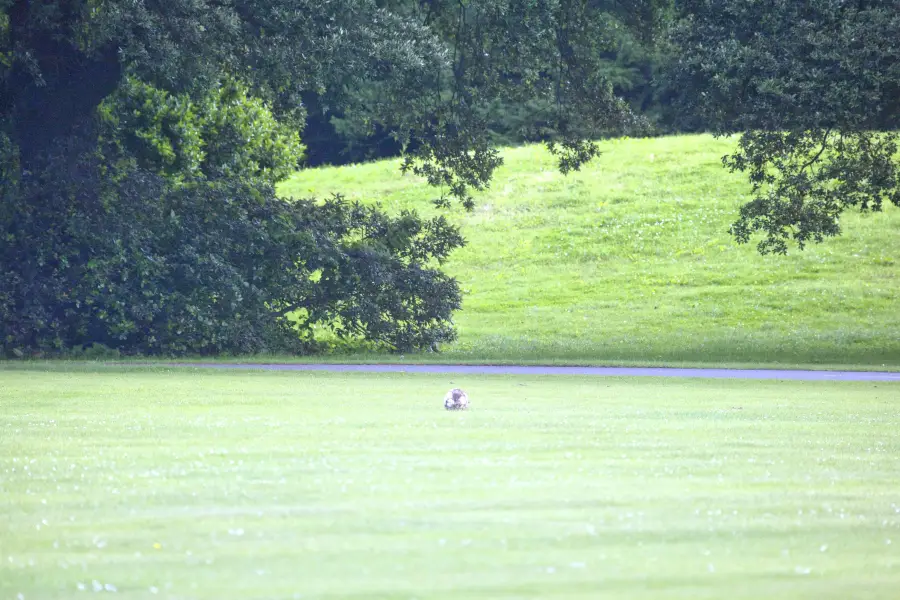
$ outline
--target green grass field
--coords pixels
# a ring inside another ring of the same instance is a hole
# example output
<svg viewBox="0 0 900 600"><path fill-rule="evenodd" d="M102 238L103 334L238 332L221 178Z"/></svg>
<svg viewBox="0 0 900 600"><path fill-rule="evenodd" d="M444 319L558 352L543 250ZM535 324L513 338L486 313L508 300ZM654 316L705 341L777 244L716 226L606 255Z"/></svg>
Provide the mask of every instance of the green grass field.
<svg viewBox="0 0 900 600"><path fill-rule="evenodd" d="M273 599L543 598L590 599L895 599L900 588L900 437L898 384L632 379L466 377L356 374L224 373L64 366L6 367L0 373L0 598L35 600L79 598L98 590L124 598ZM447 413L439 407L444 392L456 384L468 389L474 406L467 413Z"/></svg>
<svg viewBox="0 0 900 600"><path fill-rule="evenodd" d="M617 140L603 143L604 154L580 173L564 177L556 171L552 158L539 146L509 149L490 191L478 195L475 212L451 211L470 244L455 255L448 267L466 290L463 310L457 316L460 341L444 350L443 360L627 363L769 363L900 367L900 325L896 319L900 268L897 239L900 232L900 212L891 206L882 214L847 213L842 222L844 235L785 257L760 257L753 244L739 247L726 231L750 191L743 177L725 172L719 159L731 149L734 141L702 136L682 136L647 140ZM400 175L397 160L364 165L303 171L281 187L282 194L304 197L343 193L347 198L382 203L390 209L411 208L431 212L429 201L438 194L417 177Z"/></svg>

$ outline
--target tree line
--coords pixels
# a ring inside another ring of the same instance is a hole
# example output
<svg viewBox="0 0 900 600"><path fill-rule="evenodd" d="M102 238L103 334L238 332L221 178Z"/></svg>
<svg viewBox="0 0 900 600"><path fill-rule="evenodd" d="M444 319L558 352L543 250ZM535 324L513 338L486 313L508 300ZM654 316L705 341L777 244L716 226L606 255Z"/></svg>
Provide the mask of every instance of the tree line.
<svg viewBox="0 0 900 600"><path fill-rule="evenodd" d="M453 339L452 314L461 304L460 288L439 266L465 240L444 217L425 218L411 211L395 215L341 198L281 200L274 186L300 165L403 154L403 167L433 184L436 205L473 207L472 192L486 187L501 161L496 145L524 140L545 142L563 173L578 169L598 154L597 139L626 132L702 130L741 136L736 151L723 160L725 168L746 172L756 195L736 216L732 232L739 242L759 238L760 252L781 252L840 233L839 215L849 207L879 211L885 203L900 204L896 133L900 111L900 0L864 1L710 0L211 0L0 0L0 349L10 356L65 353L94 344L133 354L197 354L317 351L316 331L326 327L339 337L398 351L434 349Z"/></svg>

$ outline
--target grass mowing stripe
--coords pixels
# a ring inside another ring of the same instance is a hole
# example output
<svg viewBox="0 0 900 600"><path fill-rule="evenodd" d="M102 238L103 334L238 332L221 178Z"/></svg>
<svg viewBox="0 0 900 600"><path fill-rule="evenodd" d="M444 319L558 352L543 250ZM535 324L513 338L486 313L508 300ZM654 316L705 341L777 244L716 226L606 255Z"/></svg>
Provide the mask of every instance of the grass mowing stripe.
<svg viewBox="0 0 900 600"><path fill-rule="evenodd" d="M95 369L39 371L4 368L0 382L0 597L67 598L108 585L125 598L760 598L893 598L900 587L899 384L472 376L382 374L181 372ZM458 385L469 391L474 407L467 413L448 413L439 408L444 391Z"/></svg>

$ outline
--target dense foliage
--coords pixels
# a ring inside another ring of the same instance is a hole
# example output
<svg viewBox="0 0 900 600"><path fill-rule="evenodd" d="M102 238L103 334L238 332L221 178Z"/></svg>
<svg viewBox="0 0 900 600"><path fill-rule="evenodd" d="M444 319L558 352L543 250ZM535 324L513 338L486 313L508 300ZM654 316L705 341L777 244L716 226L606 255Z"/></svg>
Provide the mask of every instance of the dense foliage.
<svg viewBox="0 0 900 600"><path fill-rule="evenodd" d="M338 0L324 4L310 0L137 0L0 1L0 168L4 174L0 212L0 338L6 353L58 350L98 343L127 352L205 353L311 349L315 327L399 349L433 348L454 336L449 319L461 301L456 283L436 268L463 239L444 219L425 220L408 212L395 217L342 200L285 202L274 197L273 184L294 168L303 151L297 135L305 117L304 99L313 99L324 109L340 105L346 126L367 135L389 131L396 146L407 150L405 166L441 189L437 203L472 205L471 190L485 188L500 161L486 124L491 105L521 103L541 107L540 127L556 132L552 146L563 170L577 169L597 152L590 139L631 121L630 111L600 70L614 31L625 22L600 3L563 0L548 2L501 0L480 3ZM652 1L613 2L620 14L652 24Z"/></svg>
<svg viewBox="0 0 900 600"><path fill-rule="evenodd" d="M100 146L107 161L134 159L138 165L177 181L196 179L246 179L263 181L273 185L295 171L304 151L296 124L276 117L262 100L251 96L247 87L236 81L226 80L214 86L196 101L186 94L175 95L128 77L119 88L101 104L98 113L102 130Z"/></svg>
<svg viewBox="0 0 900 600"><path fill-rule="evenodd" d="M515 93L483 94L478 103L478 112L492 141L499 145L560 139L577 131L574 123L558 119L556 90L526 89L521 84L543 79L552 84L554 70L559 73L558 64L554 64L553 36L558 47L566 41L563 20L593 18L590 69L598 79L607 82L615 97L621 98L632 111L645 117L638 123L613 119L605 126L584 129L580 134L589 137L608 133L662 131L671 130L673 119L662 104L666 92L657 85L656 76L663 61L662 37L657 35L670 17L669 2L649 1L619 2L615 1L527 3L523 2L492 2L470 3L422 0L395 0L383 3L424 23L451 48L459 64L472 64L467 52L478 53L478 45L460 45L459 41L471 42L472 35L487 39L497 36L497 30L510 29L510 39L516 36L514 24L527 19L523 26L531 37L517 43L519 48L527 44L546 44L544 65L541 57L490 55L492 61L475 65L488 71L471 79L511 83ZM343 164L402 154L404 147L395 140L396 130L372 117L371 106L380 92L374 86L360 86L347 91L342 100L311 94L305 98L309 111L305 139L309 147L308 165ZM452 77L443 78L444 93L451 93ZM522 69L532 71L531 79L523 79ZM496 42L505 43L502 36Z"/></svg>
<svg viewBox="0 0 900 600"><path fill-rule="evenodd" d="M743 134L737 151L723 160L729 169L748 172L756 194L731 229L740 242L762 231L761 252L786 252L790 240L802 245L839 233L839 214L849 206L879 211L886 202L900 205L900 171L896 161L900 104L900 0L790 2L786 0L483 0L223 0L0 0L0 343L5 353L59 350L100 342L125 352L170 353L313 349L313 331L320 327L399 350L433 348L452 337L451 314L460 304L459 289L437 267L463 240L448 222L407 213L395 216L340 200L287 202L274 197L274 185L298 165L310 143L314 161L402 151L404 167L437 187L435 204L473 207L472 192L486 187L500 162L496 141L545 140L563 173L578 169L598 154L597 138L625 131L648 131L648 125Z"/></svg>
<svg viewBox="0 0 900 600"><path fill-rule="evenodd" d="M739 241L747 241L755 232L763 232L759 251L785 253L791 240L802 246L840 233L839 215L848 207L879 211L886 201L900 206L900 170L896 154L900 121L900 3L896 0L794 2L789 0L715 1L709 0L684 0L680 4L681 17L674 31L678 58L671 73L672 86L680 91L680 111L697 115L707 128L719 134L742 133L738 150L723 160L728 169L748 172L756 197L744 207L731 229Z"/></svg>
<svg viewBox="0 0 900 600"><path fill-rule="evenodd" d="M303 89L336 86L343 78L367 78L373 69L389 68L394 76L385 88L410 91L442 61L442 53L419 28L395 44L385 33L406 27L364 2L345 1L334 15L298 8L295 2L238 3L226 6L186 0L162 4L77 1L36 4L14 0L0 0L0 167L4 170L0 214L0 346L10 354L68 350L97 343L128 353L200 353L314 350L313 329L327 326L339 336L361 338L399 350L434 347L454 336L449 317L461 302L458 286L435 268L463 239L443 218L424 220L409 212L396 217L339 199L283 201L275 197L273 184L295 169L303 151L298 135L304 114L299 99Z"/></svg>
<svg viewBox="0 0 900 600"><path fill-rule="evenodd" d="M71 146L61 148L38 173L24 175L16 188L17 202L4 198L0 220L6 233L0 244L4 260L0 275L0 326L8 352L58 351L96 344L131 353L166 354L316 350L313 328L328 325L340 336L363 338L401 350L435 346L454 337L447 318L461 301L456 283L428 264L443 259L463 241L441 217L425 221L409 213L392 219L375 209L341 201L281 200L274 196L275 173L294 167L288 158L300 154L294 131L279 132L268 109L227 87L200 105L130 81L102 107L100 152L91 145L92 135L73 136ZM259 151L268 144L284 149L276 162L262 165ZM133 119L123 136L115 136L116 126L125 118Z"/></svg>

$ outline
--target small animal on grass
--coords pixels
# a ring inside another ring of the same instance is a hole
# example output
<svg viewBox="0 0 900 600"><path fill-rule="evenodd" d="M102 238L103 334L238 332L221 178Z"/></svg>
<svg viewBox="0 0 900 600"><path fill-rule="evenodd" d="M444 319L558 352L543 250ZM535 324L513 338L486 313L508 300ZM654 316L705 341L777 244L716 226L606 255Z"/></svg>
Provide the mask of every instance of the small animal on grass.
<svg viewBox="0 0 900 600"><path fill-rule="evenodd" d="M468 395L462 389L454 388L447 392L444 398L444 407L448 410L467 410L469 403Z"/></svg>

